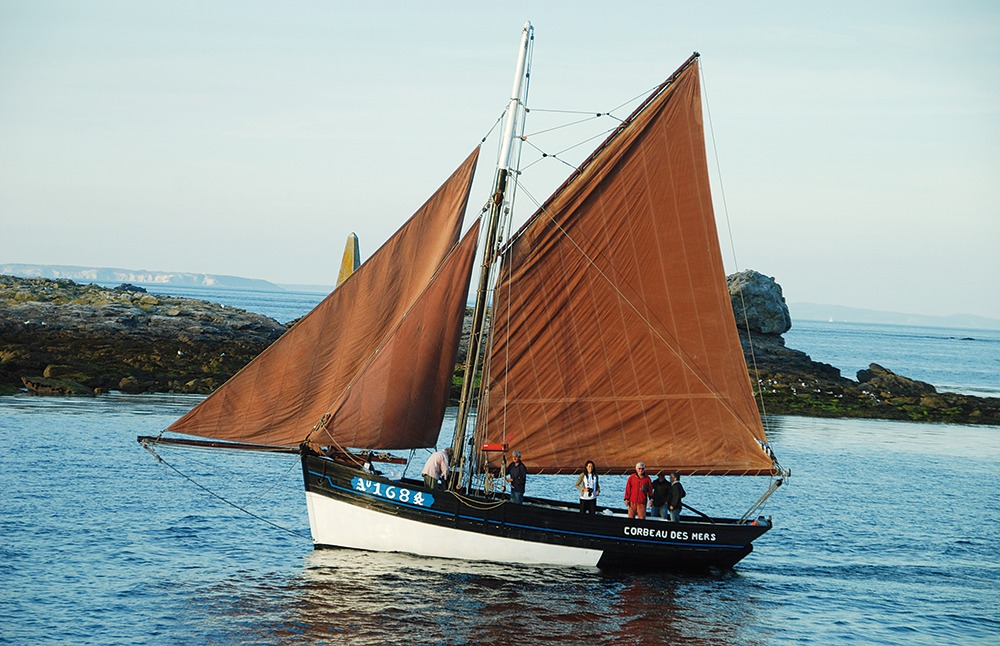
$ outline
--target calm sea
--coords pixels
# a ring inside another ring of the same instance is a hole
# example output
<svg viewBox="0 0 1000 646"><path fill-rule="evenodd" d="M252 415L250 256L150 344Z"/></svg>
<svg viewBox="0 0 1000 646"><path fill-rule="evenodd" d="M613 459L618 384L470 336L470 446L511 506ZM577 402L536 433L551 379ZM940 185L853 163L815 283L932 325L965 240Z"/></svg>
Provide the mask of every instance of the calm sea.
<svg viewBox="0 0 1000 646"><path fill-rule="evenodd" d="M296 457L160 448L162 463L134 442L137 434L155 434L199 401L191 396L129 396L112 394L94 399L4 397L0 405L0 643L97 644L313 644L460 643L522 644L538 641L721 644L854 643L877 644L998 643L1000 633L1000 428L786 417L769 418L769 439L792 477L765 508L776 524L734 572L715 576L603 573L598 570L507 566L311 548L299 467ZM949 390L996 394L1000 341L996 332L805 323L786 335L788 344L849 374L873 361ZM741 514L767 484L753 478L687 478L688 503L712 515ZM298 317L323 296L288 292L272 295L211 292L211 299L265 313L284 321ZM528 493L572 499L572 483L539 476L529 480ZM620 482L608 479L609 499Z"/></svg>
<svg viewBox="0 0 1000 646"><path fill-rule="evenodd" d="M877 363L899 374L930 383L939 390L987 397L1000 397L1000 330L987 330L808 321L795 321L791 330L784 335L787 347L807 352L814 360L833 365L841 370L843 376L855 379L859 370L868 368L870 363Z"/></svg>

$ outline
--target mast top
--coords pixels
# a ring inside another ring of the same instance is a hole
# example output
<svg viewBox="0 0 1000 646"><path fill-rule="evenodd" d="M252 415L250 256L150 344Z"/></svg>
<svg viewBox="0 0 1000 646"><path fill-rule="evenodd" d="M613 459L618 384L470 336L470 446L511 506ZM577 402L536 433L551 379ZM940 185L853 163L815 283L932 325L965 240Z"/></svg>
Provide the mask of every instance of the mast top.
<svg viewBox="0 0 1000 646"><path fill-rule="evenodd" d="M518 57L510 100L506 114L503 131L501 137L501 148L497 164L498 170L509 170L512 145L512 139L518 115L517 111L521 104L523 98L525 75L525 70L527 63L529 44L533 37L533 28L529 20L524 23L518 54Z"/></svg>

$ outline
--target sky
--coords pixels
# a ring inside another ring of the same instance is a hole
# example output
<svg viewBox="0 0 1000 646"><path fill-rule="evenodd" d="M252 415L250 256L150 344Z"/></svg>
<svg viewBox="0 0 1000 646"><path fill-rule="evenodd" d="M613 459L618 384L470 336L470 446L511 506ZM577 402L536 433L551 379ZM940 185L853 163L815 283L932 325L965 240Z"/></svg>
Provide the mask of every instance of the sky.
<svg viewBox="0 0 1000 646"><path fill-rule="evenodd" d="M356 231L365 258L419 207L494 126L509 98L521 26L528 19L535 28L528 124L529 141L554 152L591 135L565 128L544 144L538 130L579 117L545 110L628 113L624 106L662 81L695 51L701 52L715 208L727 270L754 269L777 279L789 303L819 303L928 315L972 314L1000 318L1000 2L683 2L405 2L105 1L4 0L0 5L0 263L57 264L235 275L283 284L334 284L347 235ZM568 174L568 167L549 157L526 171L516 207L526 215ZM496 147L484 146L469 210L476 212L488 194ZM578 126L599 132L609 124L595 120Z"/></svg>

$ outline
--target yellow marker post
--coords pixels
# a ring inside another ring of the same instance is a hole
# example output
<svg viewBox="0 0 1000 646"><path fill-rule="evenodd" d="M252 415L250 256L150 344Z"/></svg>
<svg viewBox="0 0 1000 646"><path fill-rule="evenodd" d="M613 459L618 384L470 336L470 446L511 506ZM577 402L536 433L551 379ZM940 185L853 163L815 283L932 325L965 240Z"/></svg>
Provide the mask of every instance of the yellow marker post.
<svg viewBox="0 0 1000 646"><path fill-rule="evenodd" d="M347 239L337 283L338 286L357 269L360 263L360 255L358 238L355 233L351 233Z"/></svg>

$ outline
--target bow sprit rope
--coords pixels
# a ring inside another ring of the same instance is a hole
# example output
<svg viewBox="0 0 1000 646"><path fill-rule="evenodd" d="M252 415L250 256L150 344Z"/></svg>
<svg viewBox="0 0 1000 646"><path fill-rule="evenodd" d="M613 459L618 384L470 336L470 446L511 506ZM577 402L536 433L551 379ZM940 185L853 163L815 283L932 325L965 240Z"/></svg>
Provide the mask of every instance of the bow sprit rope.
<svg viewBox="0 0 1000 646"><path fill-rule="evenodd" d="M155 457L157 461L165 465L183 478L222 502L260 521L284 532L300 538L310 539L310 537L298 532L280 525L261 516L249 510L244 507L229 500L198 482L168 462L161 456L148 444L143 441L142 446Z"/></svg>

